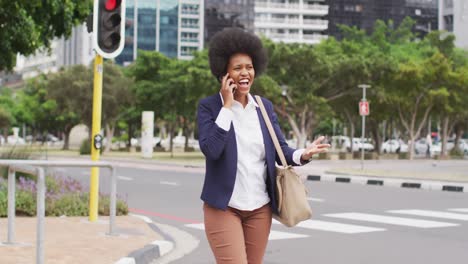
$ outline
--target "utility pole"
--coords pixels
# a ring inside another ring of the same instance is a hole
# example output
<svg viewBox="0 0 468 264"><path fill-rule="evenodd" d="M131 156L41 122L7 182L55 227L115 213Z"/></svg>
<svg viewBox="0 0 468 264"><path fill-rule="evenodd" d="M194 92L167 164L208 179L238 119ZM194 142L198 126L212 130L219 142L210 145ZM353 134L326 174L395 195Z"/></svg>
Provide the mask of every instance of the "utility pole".
<svg viewBox="0 0 468 264"><path fill-rule="evenodd" d="M367 102L366 95L366 89L370 88L372 86L365 84L361 84L357 86L362 89L363 89L363 96L360 102L359 103L359 112L362 117L362 123L361 144L361 170L365 169L364 168L364 146L365 126L365 117L370 114L369 113L369 103Z"/></svg>

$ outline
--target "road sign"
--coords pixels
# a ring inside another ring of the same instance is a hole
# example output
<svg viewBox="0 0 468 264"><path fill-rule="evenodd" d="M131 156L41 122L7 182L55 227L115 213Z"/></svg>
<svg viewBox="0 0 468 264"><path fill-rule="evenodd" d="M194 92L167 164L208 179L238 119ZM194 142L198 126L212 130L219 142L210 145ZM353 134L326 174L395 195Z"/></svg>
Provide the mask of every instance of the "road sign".
<svg viewBox="0 0 468 264"><path fill-rule="evenodd" d="M359 104L359 114L362 116L368 116L370 112L369 103L368 101L360 101Z"/></svg>

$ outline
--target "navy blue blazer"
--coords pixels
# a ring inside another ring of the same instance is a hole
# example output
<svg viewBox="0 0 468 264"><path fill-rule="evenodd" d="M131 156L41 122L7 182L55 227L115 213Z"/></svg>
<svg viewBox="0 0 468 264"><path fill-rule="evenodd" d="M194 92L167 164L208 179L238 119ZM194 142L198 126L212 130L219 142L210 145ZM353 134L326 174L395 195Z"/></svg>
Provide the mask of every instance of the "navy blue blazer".
<svg viewBox="0 0 468 264"><path fill-rule="evenodd" d="M200 148L206 159L206 167L205 178L201 196L201 199L211 206L220 209L225 210L227 207L233 192L237 170L237 147L235 133L232 123L228 132L218 126L215 122L220 111L223 106L220 94L216 94L200 100L198 107L197 118ZM257 107L257 113L259 118L263 136L265 148L265 155L267 170L266 186L271 202L270 202L273 212L277 214L276 184L275 161L279 164L281 164L279 157L276 153L273 142L270 136L259 107ZM280 129L273 105L269 100L262 98L265 107L274 128L288 165L301 165L295 163L292 157L295 149L288 147L284 137Z"/></svg>

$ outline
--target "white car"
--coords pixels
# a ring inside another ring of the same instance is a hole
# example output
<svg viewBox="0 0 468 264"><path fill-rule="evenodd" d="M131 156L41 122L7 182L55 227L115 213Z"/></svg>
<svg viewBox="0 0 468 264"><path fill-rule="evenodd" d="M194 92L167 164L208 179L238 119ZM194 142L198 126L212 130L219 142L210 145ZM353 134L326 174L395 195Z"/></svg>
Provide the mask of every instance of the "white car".
<svg viewBox="0 0 468 264"><path fill-rule="evenodd" d="M26 143L26 142L23 138L19 137L15 137L14 135L9 135L7 138L7 144L12 145L25 145Z"/></svg>
<svg viewBox="0 0 468 264"><path fill-rule="evenodd" d="M391 139L384 142L381 147L381 151L384 153L403 153L408 152L408 145L406 144L401 140L393 139Z"/></svg>
<svg viewBox="0 0 468 264"><path fill-rule="evenodd" d="M468 140L462 139L460 139L459 142L458 146L460 150L461 150L464 155L468 155Z"/></svg>

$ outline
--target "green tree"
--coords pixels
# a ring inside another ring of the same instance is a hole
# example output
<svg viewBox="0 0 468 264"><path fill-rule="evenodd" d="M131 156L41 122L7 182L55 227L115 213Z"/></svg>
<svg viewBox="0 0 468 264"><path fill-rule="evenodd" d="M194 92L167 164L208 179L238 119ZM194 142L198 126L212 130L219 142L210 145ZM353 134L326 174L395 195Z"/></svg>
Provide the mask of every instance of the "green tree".
<svg viewBox="0 0 468 264"><path fill-rule="evenodd" d="M38 133L42 135L45 140L47 132L59 132L55 126L55 122L54 111L56 110L57 104L55 100L48 98L47 84L48 80L46 75L41 75L27 81L24 89L23 89L17 93L17 102L14 114L19 123L25 124L31 128L31 132L34 142Z"/></svg>
<svg viewBox="0 0 468 264"><path fill-rule="evenodd" d="M131 106L134 99L133 94L131 91L132 79L124 75L122 67L117 65L111 61L105 60L103 67L103 76L102 99L101 122L105 131L107 143L104 151L110 151L117 123L121 119L127 114L127 109ZM82 109L82 121L90 127L92 124L92 113L93 87L90 82L88 86L83 86L82 88L86 89L83 93L85 102L91 106ZM86 69L92 77L92 72L91 68L93 65L92 63L90 67Z"/></svg>
<svg viewBox="0 0 468 264"><path fill-rule="evenodd" d="M64 144L63 149L69 149L69 134L72 128L83 121L84 113L92 108L92 102L89 100L92 89L92 75L90 69L82 65L76 65L54 74L51 74L47 85L47 90L48 98L55 101L57 106L54 112L55 119L54 122L56 127L60 130L64 132Z"/></svg>
<svg viewBox="0 0 468 264"><path fill-rule="evenodd" d="M90 12L93 1L89 0L44 0L40 1L2 1L0 7L0 40L0 70L11 69L15 64L16 57L18 53L26 56L34 53L37 49L42 47L49 48L51 40L55 37L69 36L73 26L83 23Z"/></svg>

